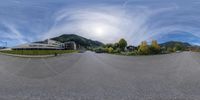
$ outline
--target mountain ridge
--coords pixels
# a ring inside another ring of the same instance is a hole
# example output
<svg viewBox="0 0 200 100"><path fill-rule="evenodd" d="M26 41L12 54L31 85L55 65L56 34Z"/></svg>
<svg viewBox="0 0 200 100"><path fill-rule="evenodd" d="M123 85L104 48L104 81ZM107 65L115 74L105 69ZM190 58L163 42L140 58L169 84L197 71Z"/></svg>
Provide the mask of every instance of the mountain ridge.
<svg viewBox="0 0 200 100"><path fill-rule="evenodd" d="M171 47L176 45L180 45L186 47L188 47L193 46L191 44L187 42L175 41L168 41L166 42L158 44L162 47L162 46Z"/></svg>
<svg viewBox="0 0 200 100"><path fill-rule="evenodd" d="M61 35L50 39L64 43L65 42L73 41L79 45L85 47L96 47L104 45L103 43L95 40L88 39L84 37L74 34L63 34Z"/></svg>
<svg viewBox="0 0 200 100"><path fill-rule="evenodd" d="M64 43L65 42L73 41L77 44L81 46L86 48L89 47L97 47L102 46L105 44L99 41L94 40L86 38L82 36L80 36L76 34L63 34L61 35L56 37L50 38L50 39ZM174 47L177 45L178 45L184 48L193 47L195 46L187 42L177 41L166 41L168 42L160 43L158 44L162 47L169 47L173 48ZM38 43L43 42L41 41L37 42L35 43ZM198 45L197 47L199 47Z"/></svg>

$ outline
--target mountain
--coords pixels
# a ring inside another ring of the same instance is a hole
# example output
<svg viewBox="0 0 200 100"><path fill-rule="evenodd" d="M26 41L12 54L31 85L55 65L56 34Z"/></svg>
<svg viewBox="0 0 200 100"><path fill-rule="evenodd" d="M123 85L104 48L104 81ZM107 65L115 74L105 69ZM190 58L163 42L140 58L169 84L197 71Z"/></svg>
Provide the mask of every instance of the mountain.
<svg viewBox="0 0 200 100"><path fill-rule="evenodd" d="M170 42L166 42L159 45L162 47L176 47L174 46L179 45L183 47L191 47L192 45L186 42L172 41L168 41Z"/></svg>
<svg viewBox="0 0 200 100"><path fill-rule="evenodd" d="M5 49L7 47L1 47L0 45L0 49Z"/></svg>
<svg viewBox="0 0 200 100"><path fill-rule="evenodd" d="M95 41L90 39L84 38L84 37L73 34L63 34L63 35L56 37L50 39L57 41L64 43L64 42L73 41L77 44L83 47L96 47L104 45L104 44L98 41Z"/></svg>
<svg viewBox="0 0 200 100"><path fill-rule="evenodd" d="M185 42L173 41L168 41L170 42L166 42L159 45L163 48L165 48L169 51L174 51L172 50L180 51L191 50L192 46L191 44Z"/></svg>

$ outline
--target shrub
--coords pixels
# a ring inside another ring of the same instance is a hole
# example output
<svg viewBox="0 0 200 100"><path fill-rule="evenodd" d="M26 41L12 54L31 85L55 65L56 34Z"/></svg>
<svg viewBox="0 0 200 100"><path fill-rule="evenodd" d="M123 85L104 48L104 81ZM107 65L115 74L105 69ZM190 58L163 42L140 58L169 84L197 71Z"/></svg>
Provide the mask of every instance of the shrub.
<svg viewBox="0 0 200 100"><path fill-rule="evenodd" d="M133 50L135 51L130 52L129 51L127 55L131 56L132 55L138 55L138 51L137 50Z"/></svg>
<svg viewBox="0 0 200 100"><path fill-rule="evenodd" d="M113 48L111 47L108 48L108 53L113 53Z"/></svg>
<svg viewBox="0 0 200 100"><path fill-rule="evenodd" d="M113 50L113 53L120 53L121 52L120 48L115 48L117 49Z"/></svg>
<svg viewBox="0 0 200 100"><path fill-rule="evenodd" d="M96 48L95 51L97 53L104 53L104 51L105 53L104 48L99 47L101 48Z"/></svg>
<svg viewBox="0 0 200 100"><path fill-rule="evenodd" d="M168 47L167 50L168 53L174 52L174 50L170 47Z"/></svg>

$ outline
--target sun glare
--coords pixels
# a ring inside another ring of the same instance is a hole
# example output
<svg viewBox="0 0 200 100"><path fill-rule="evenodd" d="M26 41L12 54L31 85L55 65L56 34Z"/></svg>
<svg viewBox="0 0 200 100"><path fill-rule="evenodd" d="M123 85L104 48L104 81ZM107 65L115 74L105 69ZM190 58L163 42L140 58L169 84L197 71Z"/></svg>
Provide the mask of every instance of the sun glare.
<svg viewBox="0 0 200 100"><path fill-rule="evenodd" d="M93 36L93 38L98 38L96 39L102 38L100 39L106 38L109 34L108 33L112 34L109 29L112 28L111 26L106 23L95 23L91 22L93 23L85 23L87 24L83 23L80 27L81 27L81 31L91 36Z"/></svg>
<svg viewBox="0 0 200 100"><path fill-rule="evenodd" d="M105 33L104 29L101 27L95 27L94 29L94 33L98 36L103 36Z"/></svg>

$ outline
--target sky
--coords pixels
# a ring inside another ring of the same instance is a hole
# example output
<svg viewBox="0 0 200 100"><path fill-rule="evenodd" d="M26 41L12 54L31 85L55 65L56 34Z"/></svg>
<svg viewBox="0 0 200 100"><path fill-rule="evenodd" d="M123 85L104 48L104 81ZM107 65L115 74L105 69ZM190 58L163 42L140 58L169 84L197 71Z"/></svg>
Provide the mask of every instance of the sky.
<svg viewBox="0 0 200 100"><path fill-rule="evenodd" d="M129 45L138 45L140 42L145 40L149 42L152 40L156 40L160 43L168 41L179 41L188 42L195 45L200 45L200 1L198 0L0 0L0 46L5 46L6 44L10 47L15 46L21 44L33 42L42 40L50 38L64 34L75 34L91 39L100 41L104 43L110 43L117 42L121 38L125 38L128 42Z"/></svg>

